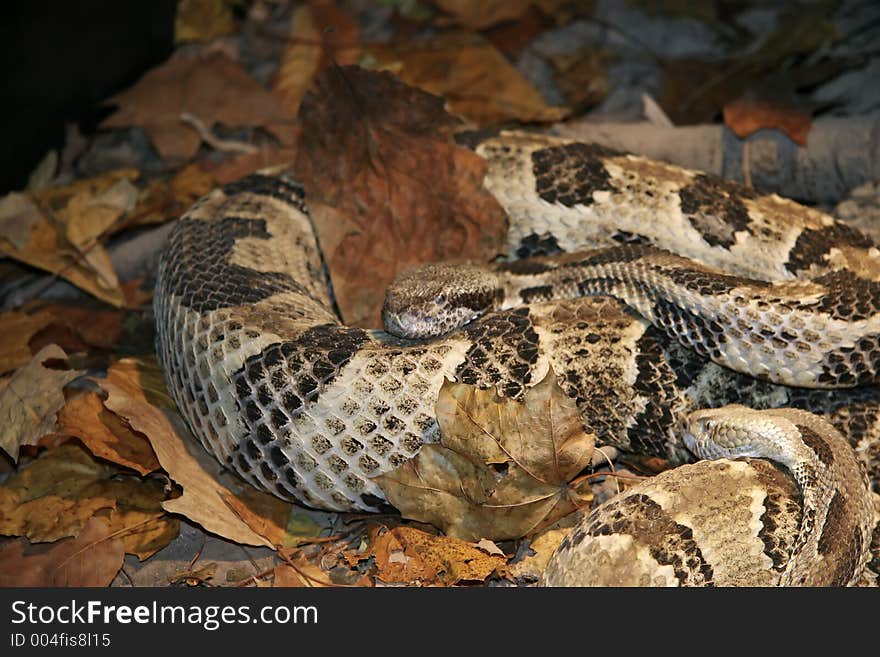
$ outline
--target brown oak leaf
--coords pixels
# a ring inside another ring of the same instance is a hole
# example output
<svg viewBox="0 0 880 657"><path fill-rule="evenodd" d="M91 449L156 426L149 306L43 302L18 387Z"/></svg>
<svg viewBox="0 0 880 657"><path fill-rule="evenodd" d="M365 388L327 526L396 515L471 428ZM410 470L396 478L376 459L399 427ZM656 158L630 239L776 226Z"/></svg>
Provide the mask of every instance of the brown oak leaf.
<svg viewBox="0 0 880 657"><path fill-rule="evenodd" d="M575 402L563 392L550 369L545 378L526 393L522 401L500 398L493 389L481 390L473 386L444 382L435 408L441 433L440 443L425 445L415 458L377 479L390 502L406 517L433 524L448 534L469 540L485 538L496 540L517 538L537 531L589 502L591 498L588 485L574 478L590 463L595 437L585 431Z"/></svg>
<svg viewBox="0 0 880 657"><path fill-rule="evenodd" d="M92 517L75 538L67 538L52 544L32 545L24 538L7 543L0 548L0 587L24 587L28 586L47 587L105 587L109 585L122 566L125 550L123 541L114 534L114 530L106 518Z"/></svg>
<svg viewBox="0 0 880 657"><path fill-rule="evenodd" d="M210 128L217 124L233 127L262 126L284 143L290 141L293 118L282 107L280 101L249 75L242 66L218 52L201 55L179 51L162 65L148 72L132 87L110 99L120 108L102 123L103 127L142 126L163 158L175 161L186 160L195 155L201 141L199 134L179 118L183 112L194 115Z"/></svg>
<svg viewBox="0 0 880 657"><path fill-rule="evenodd" d="M346 323L377 326L385 287L400 270L420 263L454 258L486 261L501 251L506 232L505 215L496 200L481 187L486 163L477 155L452 143L451 135L455 120L443 111L441 99L403 84L388 73L377 73L354 67L330 66L317 78L315 88L306 95L300 108L301 129L294 169L306 189L320 242L330 268L339 307Z"/></svg>

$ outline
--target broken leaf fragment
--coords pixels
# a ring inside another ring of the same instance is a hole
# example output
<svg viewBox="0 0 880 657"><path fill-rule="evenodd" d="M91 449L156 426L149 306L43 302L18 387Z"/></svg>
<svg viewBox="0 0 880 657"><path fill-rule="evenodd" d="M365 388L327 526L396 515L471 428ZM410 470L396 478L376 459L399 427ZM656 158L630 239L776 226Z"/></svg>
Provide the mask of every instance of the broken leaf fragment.
<svg viewBox="0 0 880 657"><path fill-rule="evenodd" d="M385 583L432 585L453 585L463 581L472 582L482 582L506 562L506 555L488 553L482 545L447 536L439 536L408 526L401 525L396 527L374 526L370 533L369 548L357 554L349 553L346 557L353 565L371 558L375 566L375 577Z"/></svg>
<svg viewBox="0 0 880 657"><path fill-rule="evenodd" d="M132 469L143 475L158 469L160 465L148 440L143 436L135 432L120 418L105 408L99 395L95 393L88 393L70 399L58 414L58 425L59 431L79 438L94 455Z"/></svg>
<svg viewBox="0 0 880 657"><path fill-rule="evenodd" d="M61 540L55 543L32 545L25 539L18 539L7 543L0 547L0 587L50 586L55 587L107 587L122 566L125 550L123 541L115 535L114 530L105 518L91 517L76 537Z"/></svg>
<svg viewBox="0 0 880 657"><path fill-rule="evenodd" d="M586 483L576 481L576 477L591 461L595 436L585 431L575 402L563 392L551 369L542 381L526 392L522 401L500 398L494 389L481 390L474 386L445 382L439 394L436 411L441 434L440 443L423 447L416 457L395 470L376 478L389 500L406 517L433 524L452 536L475 541L484 538L499 540L516 538L535 532L589 502L592 496Z"/></svg>
<svg viewBox="0 0 880 657"><path fill-rule="evenodd" d="M20 446L36 444L42 437L56 430L56 414L64 405L63 387L81 375L82 371L63 369L52 369L45 366L49 361L65 361L68 355L57 345L51 344L40 350L26 366L16 371L0 392L0 446L12 459L17 461Z"/></svg>

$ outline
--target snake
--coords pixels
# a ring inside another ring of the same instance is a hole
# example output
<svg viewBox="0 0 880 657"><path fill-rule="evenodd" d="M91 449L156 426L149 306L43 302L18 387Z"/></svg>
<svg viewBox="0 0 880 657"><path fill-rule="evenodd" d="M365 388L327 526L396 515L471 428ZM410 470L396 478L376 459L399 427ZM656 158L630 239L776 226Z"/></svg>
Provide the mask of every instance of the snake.
<svg viewBox="0 0 880 657"><path fill-rule="evenodd" d="M391 286L383 315L389 331L346 326L336 312L332 285L301 186L284 172L258 172L202 196L177 222L160 257L154 300L157 354L169 389L188 426L207 451L249 483L283 499L333 511L380 511L388 500L375 478L398 468L441 437L433 407L445 379L496 391L503 398L520 399L552 369L564 392L576 401L585 427L602 444L683 463L694 458L682 427L699 411L736 403L760 413L783 405L826 417L817 424L774 416L774 432L801 440L798 458L779 461L795 475L797 493L769 489L768 478L755 476L769 499L787 495L801 511L783 570L782 583L814 583L803 567L816 569L828 544L857 553L834 583L854 583L871 555L873 512L864 463L876 483L878 407L876 383L880 366L880 253L864 235L822 212L709 175L588 144L536 134L506 132L463 141L487 162L483 187L498 200L509 220L507 259L490 266L493 284L476 294L460 277L485 282L486 267L448 267L455 282L437 289L438 269ZM847 541L821 541L843 518L853 518ZM744 435L761 420L740 410L730 413ZM407 333L408 327L450 316L429 335ZM828 454L837 463L856 453L862 458L846 467L830 467ZM821 437L810 446L802 425ZM414 280L422 301L409 299ZM798 475L806 463L812 479ZM745 532L760 535L754 522Z"/></svg>

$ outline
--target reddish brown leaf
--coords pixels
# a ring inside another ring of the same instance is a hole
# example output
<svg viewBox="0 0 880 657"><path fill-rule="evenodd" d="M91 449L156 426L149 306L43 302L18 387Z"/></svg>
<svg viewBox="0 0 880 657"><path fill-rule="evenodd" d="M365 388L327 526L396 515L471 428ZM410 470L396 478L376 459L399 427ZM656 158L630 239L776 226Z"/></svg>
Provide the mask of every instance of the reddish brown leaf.
<svg viewBox="0 0 880 657"><path fill-rule="evenodd" d="M553 21L545 14L533 6L529 6L527 10L513 21L508 21L495 25L484 31L485 35L494 46L508 57L516 59L525 47L539 34L553 25Z"/></svg>
<svg viewBox="0 0 880 657"><path fill-rule="evenodd" d="M53 318L50 314L42 312L32 314L16 311L0 313L0 326L3 326L4 336L3 340L0 344L0 373L10 371L28 363L31 358L31 351L28 346L33 335L50 324Z"/></svg>
<svg viewBox="0 0 880 657"><path fill-rule="evenodd" d="M125 317L125 312L120 310L114 310L81 303L77 305L70 303L58 302L56 303L38 303L28 306L28 310L35 308L39 310L40 314L47 313L52 317L52 323L68 328L74 336L84 344L90 346L109 350L115 348L123 332L123 321Z"/></svg>
<svg viewBox="0 0 880 657"><path fill-rule="evenodd" d="M95 393L88 393L69 400L65 406L58 414L58 430L79 438L93 454L107 460L134 469L142 475L159 469L160 465L149 442L143 435L136 433L116 415L105 408L99 396Z"/></svg>
<svg viewBox="0 0 880 657"><path fill-rule="evenodd" d="M263 88L237 63L218 52L200 56L183 51L179 51L162 65L150 71L133 86L112 99L120 109L103 122L104 127L143 126L162 157L173 160L185 160L194 156L202 139L194 129L180 120L181 113L190 113L210 127L220 123L231 127L263 126L283 142L289 141L293 118L283 108L277 98Z"/></svg>
<svg viewBox="0 0 880 657"><path fill-rule="evenodd" d="M402 84L388 73L376 73L353 67L330 67L317 79L316 88L307 94L300 109L301 127L295 170L305 186L322 247L329 264L339 307L347 323L376 325L385 288L399 270L419 263L453 258L487 260L501 251L506 230L503 211L495 199L481 187L486 165L478 155L452 144L451 133L455 120L443 111L441 99Z"/></svg>
<svg viewBox="0 0 880 657"><path fill-rule="evenodd" d="M355 20L340 10L332 0L313 0L300 6L292 13L290 41L282 57L272 88L288 112L295 114L305 93L317 73L322 70L332 61L340 65L357 63L360 53L358 46L358 28Z"/></svg>
<svg viewBox="0 0 880 657"><path fill-rule="evenodd" d="M725 104L723 110L724 122L739 138L745 138L761 129L777 129L789 136L793 141L802 146L806 146L807 138L812 122L811 113L786 102L747 94Z"/></svg>
<svg viewBox="0 0 880 657"><path fill-rule="evenodd" d="M507 560L504 555L489 554L476 545L454 538L434 535L409 526L399 526L392 529L380 528L371 532L373 537L369 552L363 557L373 556L377 569L376 577L386 583L396 582L410 584L437 584L452 585L462 581L483 581Z"/></svg>
<svg viewBox="0 0 880 657"><path fill-rule="evenodd" d="M476 30L480 30L502 22L516 19L526 12L533 3L533 0L484 0L480 2L473 2L473 0L433 0L434 4L449 15L449 17L440 16L435 22L440 25L452 22Z"/></svg>
<svg viewBox="0 0 880 657"><path fill-rule="evenodd" d="M25 539L19 539L6 544L0 550L0 587L68 587L73 586L104 587L110 584L122 565L125 552L124 542L115 535L108 521L104 518L92 517L76 537L61 540L53 544L32 545Z"/></svg>

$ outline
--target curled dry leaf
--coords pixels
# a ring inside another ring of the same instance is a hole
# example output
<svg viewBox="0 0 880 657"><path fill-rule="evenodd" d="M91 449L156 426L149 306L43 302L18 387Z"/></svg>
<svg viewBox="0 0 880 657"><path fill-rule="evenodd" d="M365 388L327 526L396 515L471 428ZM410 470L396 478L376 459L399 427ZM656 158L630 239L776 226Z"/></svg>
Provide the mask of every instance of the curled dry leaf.
<svg viewBox="0 0 880 657"><path fill-rule="evenodd" d="M575 402L566 396L550 370L543 380L528 391L521 402L498 397L493 389L481 390L473 386L445 382L439 394L436 410L441 433L440 444L423 446L415 458L377 480L391 503L406 517L433 524L450 535L471 540L486 538L497 540L517 538L535 532L589 502L591 495L585 483L572 481L591 461L595 436L585 431Z"/></svg>
<svg viewBox="0 0 880 657"><path fill-rule="evenodd" d="M32 355L28 345L32 336L53 322L53 318L51 314L44 312L32 314L16 311L0 312L0 324L3 328L4 335L3 340L0 344L0 373L8 372L28 363Z"/></svg>
<svg viewBox="0 0 880 657"><path fill-rule="evenodd" d="M377 63L371 68L382 68L395 72L405 83L444 97L451 112L464 117L482 127L511 121L532 122L556 122L569 114L568 108L548 106L535 87L531 85L491 42L478 35L470 33L447 33L429 40L403 44L399 48L376 46L368 51Z"/></svg>
<svg viewBox="0 0 880 657"><path fill-rule="evenodd" d="M178 50L169 60L146 74L132 87L111 99L120 108L102 123L102 127L142 126L163 158L175 161L188 160L196 154L202 139L194 129L180 120L181 113L191 113L209 127L220 124L232 127L263 127L284 143L290 142L293 119L282 107L280 101L250 76L240 64L217 52L201 55Z"/></svg>
<svg viewBox="0 0 880 657"><path fill-rule="evenodd" d="M481 187L486 163L477 155L452 143L452 128L456 121L442 110L442 100L401 83L390 74L371 72L356 67L329 67L322 73L300 107L301 130L294 170L305 186L317 232L333 278L337 300L345 322L363 325L379 325L379 313L386 286L398 271L419 263L454 258L488 260L502 249L506 229L504 213L496 200Z"/></svg>
<svg viewBox="0 0 880 657"><path fill-rule="evenodd" d="M0 587L105 587L109 585L122 566L125 552L123 541L115 535L113 528L105 518L92 517L75 538L68 538L49 545L31 545L24 539L15 540L0 547Z"/></svg>
<svg viewBox="0 0 880 657"><path fill-rule="evenodd" d="M202 448L187 431L180 416L171 410L174 406L164 387L159 370L153 363L141 363L134 359L123 359L108 370L108 378L97 381L108 394L104 405L125 420L131 428L148 439L163 468L184 490L182 496L162 503L165 510L183 515L210 531L238 543L271 547L283 543L291 505L269 495L254 490L238 478L223 472L223 467Z"/></svg>
<svg viewBox="0 0 880 657"><path fill-rule="evenodd" d="M63 224L48 219L31 200L31 211L39 214L26 233L0 233L0 252L14 259L62 277L81 289L110 304L119 307L124 306L125 300L109 255L100 243L91 244L86 253L82 253L66 236Z"/></svg>
<svg viewBox="0 0 880 657"><path fill-rule="evenodd" d="M42 437L56 430L56 414L64 405L63 389L66 384L81 375L82 371L49 369L43 365L49 361L64 360L68 357L61 348L53 344L42 348L26 366L17 371L0 391L0 447L17 462L20 445L35 445Z"/></svg>
<svg viewBox="0 0 880 657"><path fill-rule="evenodd" d="M105 408L99 395L91 392L70 399L58 414L58 431L79 438L92 453L101 458L134 470L143 475L159 469L160 465L148 440L142 435L135 432L117 416Z"/></svg>

